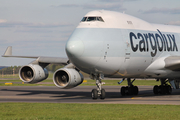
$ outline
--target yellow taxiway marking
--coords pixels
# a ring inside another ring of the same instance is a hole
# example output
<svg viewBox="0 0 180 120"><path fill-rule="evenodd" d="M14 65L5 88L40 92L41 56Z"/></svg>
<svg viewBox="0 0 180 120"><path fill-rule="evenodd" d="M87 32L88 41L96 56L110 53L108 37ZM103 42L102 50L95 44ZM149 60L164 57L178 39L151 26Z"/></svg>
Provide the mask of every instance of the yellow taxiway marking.
<svg viewBox="0 0 180 120"><path fill-rule="evenodd" d="M14 83L8 82L6 82L5 85L12 85Z"/></svg>
<svg viewBox="0 0 180 120"><path fill-rule="evenodd" d="M87 80L84 80L83 83L87 82Z"/></svg>

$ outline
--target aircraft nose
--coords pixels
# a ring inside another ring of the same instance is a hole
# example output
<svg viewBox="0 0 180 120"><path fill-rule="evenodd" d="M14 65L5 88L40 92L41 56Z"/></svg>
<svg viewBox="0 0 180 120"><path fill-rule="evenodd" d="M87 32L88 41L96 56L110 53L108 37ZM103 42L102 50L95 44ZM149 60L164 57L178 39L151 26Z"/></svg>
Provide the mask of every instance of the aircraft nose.
<svg viewBox="0 0 180 120"><path fill-rule="evenodd" d="M66 44L66 52L69 57L79 57L83 54L84 50L84 45L82 41L77 38L75 39L70 39Z"/></svg>

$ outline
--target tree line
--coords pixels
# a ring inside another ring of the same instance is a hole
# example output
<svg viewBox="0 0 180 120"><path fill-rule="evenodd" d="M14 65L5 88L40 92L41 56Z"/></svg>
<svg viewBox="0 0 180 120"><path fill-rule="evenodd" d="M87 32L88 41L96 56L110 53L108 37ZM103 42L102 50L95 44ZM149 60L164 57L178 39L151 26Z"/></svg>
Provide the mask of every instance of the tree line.
<svg viewBox="0 0 180 120"><path fill-rule="evenodd" d="M19 73L19 69L23 66L10 66L12 67L7 67L0 70L0 74L6 75L11 74L18 74ZM54 72L58 69L64 67L63 65L54 64L50 64L45 68L50 72Z"/></svg>

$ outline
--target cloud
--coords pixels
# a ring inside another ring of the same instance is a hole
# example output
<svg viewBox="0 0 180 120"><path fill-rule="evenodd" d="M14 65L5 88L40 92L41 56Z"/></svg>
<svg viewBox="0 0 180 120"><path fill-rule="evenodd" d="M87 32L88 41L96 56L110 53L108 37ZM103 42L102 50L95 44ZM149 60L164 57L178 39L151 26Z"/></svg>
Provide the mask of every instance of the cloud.
<svg viewBox="0 0 180 120"><path fill-rule="evenodd" d="M176 8L161 8L153 7L152 9L144 11L142 10L138 11L141 12L145 14L159 13L168 14L180 14L180 7Z"/></svg>
<svg viewBox="0 0 180 120"><path fill-rule="evenodd" d="M32 24L28 24L27 27L31 27L40 28L48 28L61 27L73 26L73 24L65 23L30 23Z"/></svg>
<svg viewBox="0 0 180 120"><path fill-rule="evenodd" d="M80 7L84 9L102 9L117 10L125 10L127 9L123 8L123 6L122 2L117 2L119 3L115 2L117 3L111 3L97 4L85 4L81 5L77 4L63 4L55 6L56 5L50 6L53 7L75 7L78 8L76 7L80 8Z"/></svg>
<svg viewBox="0 0 180 120"><path fill-rule="evenodd" d="M125 0L98 0L96 1L105 2L123 2Z"/></svg>
<svg viewBox="0 0 180 120"><path fill-rule="evenodd" d="M63 4L59 5L51 5L51 7L81 7L81 5L75 4Z"/></svg>
<svg viewBox="0 0 180 120"><path fill-rule="evenodd" d="M136 1L140 1L138 0L99 0L97 1L104 2L127 2Z"/></svg>
<svg viewBox="0 0 180 120"><path fill-rule="evenodd" d="M4 45L8 44L10 42L5 39L0 38L1 44L0 43L1 46Z"/></svg>
<svg viewBox="0 0 180 120"><path fill-rule="evenodd" d="M122 8L122 4L120 3L107 3L105 4L87 4L82 7L85 9L112 9L112 10L116 9L120 9L124 10L124 8Z"/></svg>
<svg viewBox="0 0 180 120"><path fill-rule="evenodd" d="M18 22L10 22L2 20L0 20L0 27L24 27L39 28L49 28L62 27L73 26L73 24L65 23L32 23Z"/></svg>
<svg viewBox="0 0 180 120"><path fill-rule="evenodd" d="M0 19L0 23L6 23L7 21L8 20L2 19Z"/></svg>
<svg viewBox="0 0 180 120"><path fill-rule="evenodd" d="M180 21L172 21L167 24L171 25L179 25L180 27Z"/></svg>

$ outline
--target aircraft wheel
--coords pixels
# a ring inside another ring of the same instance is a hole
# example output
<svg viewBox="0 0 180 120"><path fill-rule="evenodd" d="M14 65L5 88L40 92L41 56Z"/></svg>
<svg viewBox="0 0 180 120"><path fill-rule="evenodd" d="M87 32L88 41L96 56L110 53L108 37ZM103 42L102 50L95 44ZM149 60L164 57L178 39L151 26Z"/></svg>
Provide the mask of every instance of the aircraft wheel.
<svg viewBox="0 0 180 120"><path fill-rule="evenodd" d="M157 95L158 94L158 90L159 88L156 84L153 89L154 94Z"/></svg>
<svg viewBox="0 0 180 120"><path fill-rule="evenodd" d="M128 91L129 95L133 95L133 91L134 93L133 89L134 90L133 88L135 87L128 87Z"/></svg>
<svg viewBox="0 0 180 120"><path fill-rule="evenodd" d="M92 99L97 99L98 97L98 93L97 89L93 89L92 92Z"/></svg>
<svg viewBox="0 0 180 120"><path fill-rule="evenodd" d="M101 91L100 99L105 99L105 90L103 88Z"/></svg>
<svg viewBox="0 0 180 120"><path fill-rule="evenodd" d="M139 91L137 86L134 86L133 89L134 95L138 95L138 93Z"/></svg>
<svg viewBox="0 0 180 120"><path fill-rule="evenodd" d="M170 85L168 85L166 89L167 89L167 94L171 94L172 93L172 89Z"/></svg>
<svg viewBox="0 0 180 120"><path fill-rule="evenodd" d="M129 95L129 93L128 88L130 87L126 86L125 89L125 95Z"/></svg>
<svg viewBox="0 0 180 120"><path fill-rule="evenodd" d="M121 91L120 91L122 96L125 96L126 94L126 87L122 86L124 87L121 87Z"/></svg>
<svg viewBox="0 0 180 120"><path fill-rule="evenodd" d="M161 85L160 88L161 93L160 91L160 93L164 95L165 93L166 95L166 86Z"/></svg>

